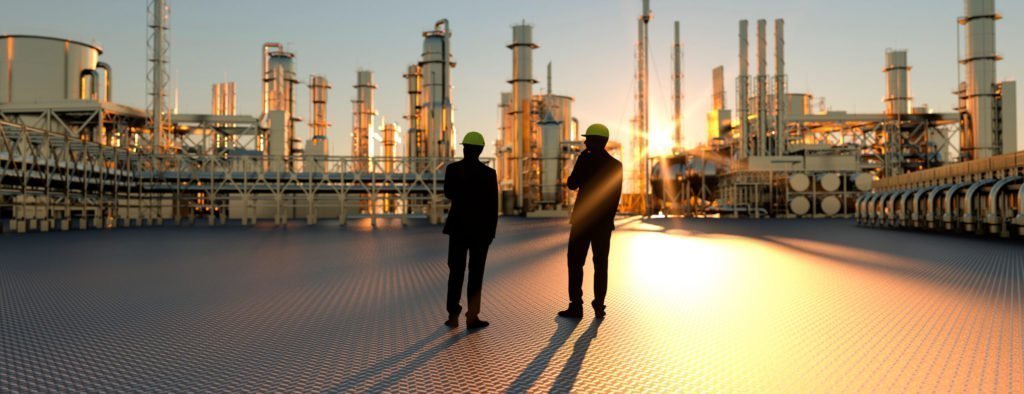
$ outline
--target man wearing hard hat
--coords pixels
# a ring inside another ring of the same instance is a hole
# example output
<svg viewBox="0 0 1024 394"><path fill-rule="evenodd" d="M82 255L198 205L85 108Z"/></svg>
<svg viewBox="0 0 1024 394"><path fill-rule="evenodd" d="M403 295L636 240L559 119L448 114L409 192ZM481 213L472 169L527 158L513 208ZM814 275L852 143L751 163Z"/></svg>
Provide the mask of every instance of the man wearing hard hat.
<svg viewBox="0 0 1024 394"><path fill-rule="evenodd" d="M477 329L485 327L490 323L479 318L483 273L489 246L495 236L498 214L497 178L495 170L482 163L479 158L486 144L482 134L474 131L466 134L462 143L464 159L448 165L445 171L444 194L452 203L443 231L450 236L448 262L450 270L447 297L447 310L449 315L445 325L453 328L458 326L458 316L461 311L461 292L467 266L468 252L468 282L466 286L468 303L466 318L467 329Z"/></svg>
<svg viewBox="0 0 1024 394"><path fill-rule="evenodd" d="M594 299L592 303L596 318L603 318L605 314L605 296L607 292L608 274L608 260L611 234L614 228L614 219L621 194L623 174L622 164L608 153L605 148L609 138L609 129L601 124L592 124L584 135L586 148L579 156L567 181L568 189L578 191L571 217L571 228L568 246L568 290L570 302L568 309L558 312L559 316L577 319L583 316L582 297L583 268L589 248L593 251L594 273Z"/></svg>

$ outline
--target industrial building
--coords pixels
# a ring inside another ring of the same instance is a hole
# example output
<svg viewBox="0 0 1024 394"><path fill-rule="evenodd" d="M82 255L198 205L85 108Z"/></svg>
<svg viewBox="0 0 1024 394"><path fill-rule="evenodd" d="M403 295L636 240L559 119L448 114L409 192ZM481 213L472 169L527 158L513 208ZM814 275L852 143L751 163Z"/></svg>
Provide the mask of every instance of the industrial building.
<svg viewBox="0 0 1024 394"><path fill-rule="evenodd" d="M724 68L713 69L713 108L708 114L708 142L695 149L664 157L649 157L644 154L645 106L644 44L646 35L642 23L639 35L637 117L633 154L646 158L647 167L636 165L635 177L642 177L642 184L653 186L653 190L634 190L654 202L650 206L634 204L640 213L798 218L803 217L852 217L858 209L861 195L872 190L872 181L882 180L886 186L912 176L916 172L1015 152L1017 143L1016 82L996 80L995 20L999 19L992 0L981 1L965 0L965 16L959 20L965 29L966 52L960 61L967 77L954 92L959 104L956 112L941 113L924 106L915 106L911 96L909 51L888 49L881 67L885 77L883 113L851 113L817 105L811 92L790 92L787 83L785 52L785 22L781 19L774 20L774 40L768 39L768 20L758 20L755 25L756 67L752 75L750 68L750 21L739 21L739 55L735 113L727 107ZM768 72L768 41L774 41L774 75ZM650 12L645 4L644 16Z"/></svg>

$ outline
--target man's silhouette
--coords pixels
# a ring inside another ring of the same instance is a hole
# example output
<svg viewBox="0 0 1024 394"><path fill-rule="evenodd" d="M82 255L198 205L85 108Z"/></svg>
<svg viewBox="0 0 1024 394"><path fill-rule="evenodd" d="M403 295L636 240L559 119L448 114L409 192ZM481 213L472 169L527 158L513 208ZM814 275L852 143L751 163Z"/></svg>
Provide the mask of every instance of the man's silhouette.
<svg viewBox="0 0 1024 394"><path fill-rule="evenodd" d="M600 124L594 124L589 127L584 135L586 150L580 154L566 183L570 190L579 190L571 217L571 229L568 247L568 290L570 302L568 309L558 312L559 317L582 318L582 291L583 269L589 248L593 250L594 272L594 288L595 298L592 303L597 318L605 317L605 306L604 301L607 291L608 277L607 273L611 234L614 228L614 219L621 194L622 180L622 165L605 150L609 135L608 128Z"/></svg>
<svg viewBox="0 0 1024 394"><path fill-rule="evenodd" d="M458 316L461 311L460 299L467 263L467 251L469 279L466 286L468 303L466 322L468 330L486 327L489 323L479 319L482 281L488 248L495 236L498 212L496 171L479 161L485 144L483 136L477 132L469 132L462 141L464 159L447 166L445 173L444 194L452 203L443 231L450 236L448 263L450 270L447 297L448 320L444 324L450 327L458 327Z"/></svg>

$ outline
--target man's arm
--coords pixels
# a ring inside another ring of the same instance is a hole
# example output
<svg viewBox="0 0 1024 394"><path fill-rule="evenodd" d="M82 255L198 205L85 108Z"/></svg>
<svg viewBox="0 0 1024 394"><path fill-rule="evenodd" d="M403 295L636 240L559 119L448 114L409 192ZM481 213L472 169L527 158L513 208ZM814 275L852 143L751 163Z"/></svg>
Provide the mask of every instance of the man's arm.
<svg viewBox="0 0 1024 394"><path fill-rule="evenodd" d="M584 163L588 158L589 153L583 152L578 158L574 165L573 169L567 180L567 187L571 190L577 190L586 180L586 172L587 165Z"/></svg>
<svg viewBox="0 0 1024 394"><path fill-rule="evenodd" d="M454 202L460 194L459 189L460 180L457 176L458 171L453 171L454 163L447 165L445 170L444 193L445 197Z"/></svg>
<svg viewBox="0 0 1024 394"><path fill-rule="evenodd" d="M488 199L488 209L487 214L488 224L488 228L491 238L493 239L496 233L496 228L498 220L498 202L499 194L496 174L493 170L488 172L489 178L490 178L487 186L489 193L487 193Z"/></svg>

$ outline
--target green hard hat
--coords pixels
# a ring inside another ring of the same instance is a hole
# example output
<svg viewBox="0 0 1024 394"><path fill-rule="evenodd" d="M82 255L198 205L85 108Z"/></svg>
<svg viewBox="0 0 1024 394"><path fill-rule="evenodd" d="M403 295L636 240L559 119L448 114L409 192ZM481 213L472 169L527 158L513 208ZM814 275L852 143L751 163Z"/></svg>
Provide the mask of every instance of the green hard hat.
<svg viewBox="0 0 1024 394"><path fill-rule="evenodd" d="M589 126L583 136L594 136L608 138L610 134L608 129L605 125L598 123Z"/></svg>
<svg viewBox="0 0 1024 394"><path fill-rule="evenodd" d="M464 138L462 142L463 145L468 145L485 146L485 140L481 133L474 131L470 131L472 132L467 133Z"/></svg>

